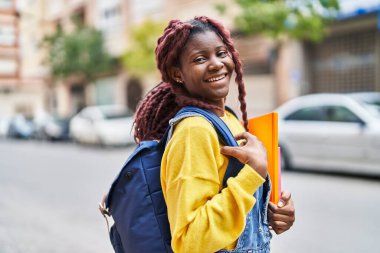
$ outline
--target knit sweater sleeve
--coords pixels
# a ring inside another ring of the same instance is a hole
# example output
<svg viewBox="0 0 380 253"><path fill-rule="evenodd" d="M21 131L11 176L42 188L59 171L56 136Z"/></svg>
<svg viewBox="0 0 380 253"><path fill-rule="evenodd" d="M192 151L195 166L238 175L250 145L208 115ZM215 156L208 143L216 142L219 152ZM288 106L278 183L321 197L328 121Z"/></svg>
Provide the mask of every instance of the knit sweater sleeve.
<svg viewBox="0 0 380 253"><path fill-rule="evenodd" d="M254 193L265 180L247 164L236 177L228 179L226 188L221 190L222 180L229 160L220 153L220 146L216 132L213 128L204 118L196 117L183 119L176 128L163 156L161 170L161 182L168 211L168 215L172 237L172 247L175 253L188 252L214 252L224 248L231 249L236 246L236 241L244 229L246 216L255 203Z"/></svg>

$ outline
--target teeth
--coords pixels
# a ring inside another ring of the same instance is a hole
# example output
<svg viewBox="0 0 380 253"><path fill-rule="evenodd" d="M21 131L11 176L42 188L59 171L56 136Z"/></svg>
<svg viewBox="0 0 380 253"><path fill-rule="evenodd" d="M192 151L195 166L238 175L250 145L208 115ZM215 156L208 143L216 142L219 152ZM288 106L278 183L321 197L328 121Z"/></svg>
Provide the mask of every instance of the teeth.
<svg viewBox="0 0 380 253"><path fill-rule="evenodd" d="M214 77L207 80L207 82L212 82L220 80L224 78L226 76L224 75L219 75L221 76Z"/></svg>

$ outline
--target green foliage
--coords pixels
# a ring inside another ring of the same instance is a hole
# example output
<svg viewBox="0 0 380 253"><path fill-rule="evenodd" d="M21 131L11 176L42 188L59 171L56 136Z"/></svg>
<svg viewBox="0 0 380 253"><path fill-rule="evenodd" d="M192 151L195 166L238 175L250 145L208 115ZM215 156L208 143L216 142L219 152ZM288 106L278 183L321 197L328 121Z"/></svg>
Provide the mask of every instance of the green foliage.
<svg viewBox="0 0 380 253"><path fill-rule="evenodd" d="M253 0L234 0L241 7L241 11L235 18L235 22L237 29L247 34L263 34L277 39L286 36L297 39L306 39L314 41L320 41L325 34L325 29L326 23L334 17L339 9L339 0ZM218 6L217 10L224 9Z"/></svg>
<svg viewBox="0 0 380 253"><path fill-rule="evenodd" d="M215 7L217 11L221 14L225 14L227 10L227 6L223 4L222 4L218 3L220 4L215 4Z"/></svg>
<svg viewBox="0 0 380 253"><path fill-rule="evenodd" d="M164 29L164 24L154 21L148 20L143 23L137 27L133 28L131 35L131 39L129 48L123 56L122 58L122 62L124 66L130 74L137 76L141 76L147 73L152 72L155 68L155 50L157 38L161 35Z"/></svg>
<svg viewBox="0 0 380 253"><path fill-rule="evenodd" d="M86 81L92 81L97 75L111 70L116 67L117 62L104 50L104 40L101 33L93 28L82 26L77 26L77 29L71 33L65 33L59 26L54 34L45 37L42 43L42 47L46 48L48 52L45 62L49 65L52 77L56 79L68 77L72 75L76 75L82 77Z"/></svg>

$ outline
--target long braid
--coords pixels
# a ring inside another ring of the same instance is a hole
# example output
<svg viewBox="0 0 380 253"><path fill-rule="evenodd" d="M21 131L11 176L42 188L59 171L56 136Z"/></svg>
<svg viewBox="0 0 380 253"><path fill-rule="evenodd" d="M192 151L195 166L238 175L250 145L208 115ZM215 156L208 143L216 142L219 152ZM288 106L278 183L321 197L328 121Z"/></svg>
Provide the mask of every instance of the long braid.
<svg viewBox="0 0 380 253"><path fill-rule="evenodd" d="M157 40L156 55L157 66L161 73L162 77L162 82L149 92L139 105L136 112L134 121L135 129L135 141L138 143L145 140L154 140L161 139L168 125L169 120L184 106L196 106L204 109L220 111L224 109L208 103L200 98L193 98L184 87L171 78L170 68L174 66L179 66L179 57L185 44L188 40L190 35L197 29L198 32L203 32L207 30L211 30L219 34L226 45L230 53L235 64L236 80L238 85L240 106L245 128L248 129L245 96L246 95L244 86L242 65L238 53L235 49L229 33L223 26L216 21L205 17L197 17L193 20L188 22L182 22L178 20L172 20L165 29L163 35Z"/></svg>
<svg viewBox="0 0 380 253"><path fill-rule="evenodd" d="M163 110L156 110L159 108L172 107L176 107L174 93L172 93L170 85L166 83L162 82L149 92L146 97L142 100L137 109L135 116L135 141L138 143L144 140L151 140L160 139L164 132L169 120L175 115L175 111L168 111L162 114Z"/></svg>
<svg viewBox="0 0 380 253"><path fill-rule="evenodd" d="M164 30L164 34L158 39L158 44L155 51L156 53L156 58L157 66L161 73L163 81L169 83L176 82L171 77L169 71L169 66L178 66L178 57L190 34L191 25L187 23L184 23L178 20L174 20L169 23L168 27Z"/></svg>

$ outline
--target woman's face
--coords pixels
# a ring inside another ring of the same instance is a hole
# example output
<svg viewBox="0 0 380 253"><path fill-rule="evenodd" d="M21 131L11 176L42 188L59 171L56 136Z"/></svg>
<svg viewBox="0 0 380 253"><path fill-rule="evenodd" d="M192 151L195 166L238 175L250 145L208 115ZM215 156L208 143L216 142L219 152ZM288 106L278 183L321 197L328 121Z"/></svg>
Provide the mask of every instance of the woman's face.
<svg viewBox="0 0 380 253"><path fill-rule="evenodd" d="M195 34L186 44L179 59L180 61L180 68L174 68L173 75L174 79L183 81L180 85L184 85L189 93L193 96L202 98L212 104L224 108L224 101L228 93L230 80L234 67L234 63L225 45L217 34L212 31L207 31Z"/></svg>

